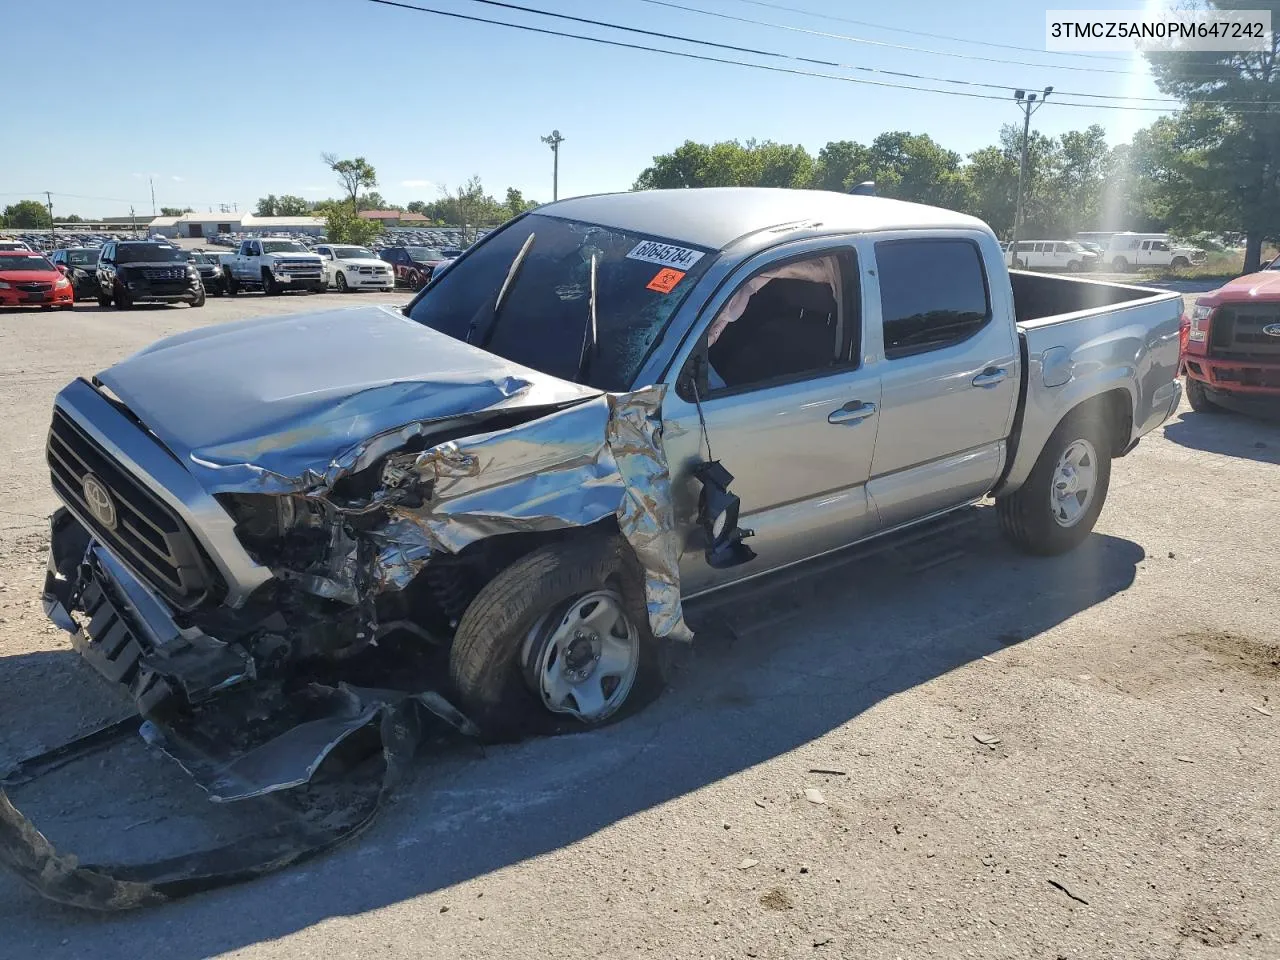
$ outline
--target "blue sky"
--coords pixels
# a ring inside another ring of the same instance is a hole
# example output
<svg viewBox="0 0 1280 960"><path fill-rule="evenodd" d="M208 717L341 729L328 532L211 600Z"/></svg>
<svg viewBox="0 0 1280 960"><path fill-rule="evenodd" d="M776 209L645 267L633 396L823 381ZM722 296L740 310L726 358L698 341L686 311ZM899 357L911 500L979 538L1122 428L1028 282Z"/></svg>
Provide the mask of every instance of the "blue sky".
<svg viewBox="0 0 1280 960"><path fill-rule="evenodd" d="M6 34L41 41L7 44L4 73L55 111L56 124L34 123L22 137L9 124L0 167L0 205L50 189L58 212L100 215L150 211L148 177L154 177L157 203L206 209L223 202L250 206L265 193L293 193L317 200L338 192L319 154L363 155L377 167L382 195L396 203L439 197L439 185L455 185L476 173L492 193L517 185L529 198L551 199L551 153L538 138L557 127L566 138L561 151L561 196L627 188L652 157L687 140L750 138L802 143L814 152L832 138L868 141L887 129L922 131L962 154L994 141L1000 125L1020 119L1015 104L777 74L624 50L374 5L366 0L122 0L105 15L100 0L61 0L57 6L23 2L4 12ZM715 19L632 0L512 0L525 5L681 35L843 63L979 82L1098 94L1159 97L1137 58L1114 60L1043 53L1046 8L1094 7L1057 0L1039 6L1025 0L861 2L850 0L773 0L787 6L865 21L875 27L807 17L738 0L677 0L687 6L891 44L991 58L991 62L954 58ZM1033 120L1048 135L1101 122L1112 142L1122 142L1159 114L1064 106L1052 100ZM419 5L718 55L709 51L486 7L471 0L406 0ZM1035 52L980 46L960 39L1020 45ZM885 28L925 31L954 39L917 37ZM854 77L912 84L900 78L850 73ZM822 68L722 54L811 70Z"/></svg>

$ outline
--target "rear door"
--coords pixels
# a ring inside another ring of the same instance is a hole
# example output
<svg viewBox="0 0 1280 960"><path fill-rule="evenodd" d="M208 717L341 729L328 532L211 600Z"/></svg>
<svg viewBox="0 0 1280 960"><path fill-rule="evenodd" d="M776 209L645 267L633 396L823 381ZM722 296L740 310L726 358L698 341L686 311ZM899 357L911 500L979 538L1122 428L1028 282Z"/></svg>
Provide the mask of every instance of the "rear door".
<svg viewBox="0 0 1280 960"><path fill-rule="evenodd" d="M865 303L854 244L827 239L790 245L753 258L737 270L707 305L672 370L683 371L664 401L664 443L672 473L677 523L685 539L680 565L683 592L688 595L754 576L848 545L876 529L865 490L875 444L880 392L878 372L863 359L879 349L863 335ZM691 471L705 459L717 459L734 477L730 490L741 499L740 526L755 531L747 543L757 557L741 565L717 570L707 563L703 533L696 523L699 485ZM708 365L699 388L693 372L700 359ZM700 426L699 400L707 433Z"/></svg>
<svg viewBox="0 0 1280 960"><path fill-rule="evenodd" d="M990 489L1002 468L1018 394L1020 363L1009 284L993 290L985 269L986 258L998 259L994 241L980 232L942 231L923 237L908 232L869 240L876 268L867 321L880 327L882 340L880 425L867 491L885 530L976 499Z"/></svg>

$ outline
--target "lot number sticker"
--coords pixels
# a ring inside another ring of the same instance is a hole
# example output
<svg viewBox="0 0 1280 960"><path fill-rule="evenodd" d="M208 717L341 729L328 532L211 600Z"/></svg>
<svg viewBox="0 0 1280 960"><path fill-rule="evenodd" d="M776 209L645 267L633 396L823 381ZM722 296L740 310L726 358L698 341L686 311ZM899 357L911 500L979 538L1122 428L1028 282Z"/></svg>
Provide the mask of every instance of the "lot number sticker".
<svg viewBox="0 0 1280 960"><path fill-rule="evenodd" d="M658 272L646 286L648 290L665 294L670 293L685 276L685 272L668 268L664 268Z"/></svg>
<svg viewBox="0 0 1280 960"><path fill-rule="evenodd" d="M652 241L641 241L627 254L627 258L661 265L685 272L696 264L704 255L700 251Z"/></svg>

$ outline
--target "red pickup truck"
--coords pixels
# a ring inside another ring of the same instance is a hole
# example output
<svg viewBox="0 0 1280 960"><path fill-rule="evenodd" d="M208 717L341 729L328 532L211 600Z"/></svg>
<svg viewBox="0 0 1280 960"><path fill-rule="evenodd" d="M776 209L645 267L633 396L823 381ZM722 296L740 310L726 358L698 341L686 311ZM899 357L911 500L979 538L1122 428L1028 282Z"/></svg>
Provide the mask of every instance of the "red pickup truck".
<svg viewBox="0 0 1280 960"><path fill-rule="evenodd" d="M1181 333L1181 372L1185 380L1187 397L1193 409L1201 412L1227 408L1245 412L1280 410L1280 256L1259 272L1242 276L1199 298L1190 315L1183 318Z"/></svg>

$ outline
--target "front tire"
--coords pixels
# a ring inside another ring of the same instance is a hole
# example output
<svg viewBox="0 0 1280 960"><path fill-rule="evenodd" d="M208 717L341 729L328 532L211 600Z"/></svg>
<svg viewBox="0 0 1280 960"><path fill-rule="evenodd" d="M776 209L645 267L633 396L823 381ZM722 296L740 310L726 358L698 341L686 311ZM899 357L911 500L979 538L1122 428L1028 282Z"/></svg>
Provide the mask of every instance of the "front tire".
<svg viewBox="0 0 1280 960"><path fill-rule="evenodd" d="M344 272L339 271L336 275L336 286L339 293L349 293L350 291Z"/></svg>
<svg viewBox="0 0 1280 960"><path fill-rule="evenodd" d="M1046 556L1064 553L1079 545L1091 532L1102 509L1108 492L1111 467L1111 443L1107 431L1095 412L1086 409L1073 412L1054 430L1024 484L1016 492L997 499L997 512L1002 533L1019 548L1029 553Z"/></svg>
<svg viewBox="0 0 1280 960"><path fill-rule="evenodd" d="M664 681L662 643L650 634L643 585L643 572L628 542L616 534L556 543L540 548L513 563L484 586L461 617L450 654L450 675L463 709L487 737L500 739L550 728L555 717L566 715L591 728L615 720L659 692Z"/></svg>
<svg viewBox="0 0 1280 960"><path fill-rule="evenodd" d="M1185 380L1185 390L1189 405L1196 413L1220 413L1224 410L1213 402L1208 396L1203 382L1187 376Z"/></svg>
<svg viewBox="0 0 1280 960"><path fill-rule="evenodd" d="M239 282L228 268L224 275L224 289L227 296L234 297L238 295L240 289Z"/></svg>
<svg viewBox="0 0 1280 960"><path fill-rule="evenodd" d="M1191 265L1187 258L1179 256L1174 258L1171 262L1171 267L1176 270L1185 269Z"/></svg>
<svg viewBox="0 0 1280 960"><path fill-rule="evenodd" d="M1072 260L1067 263L1067 269L1069 273L1077 273L1081 271L1082 265L1080 261Z"/></svg>
<svg viewBox="0 0 1280 960"><path fill-rule="evenodd" d="M1121 273L1126 273L1129 269L1129 264L1126 258L1118 255L1112 262L1112 265L1114 272Z"/></svg>
<svg viewBox="0 0 1280 960"><path fill-rule="evenodd" d="M111 296L99 292L97 299L98 308L104 309L109 308L112 304L112 300Z"/></svg>
<svg viewBox="0 0 1280 960"><path fill-rule="evenodd" d="M265 269L262 273L262 283L264 295L271 296L276 296L279 292L279 288L270 272Z"/></svg>
<svg viewBox="0 0 1280 960"><path fill-rule="evenodd" d="M117 286L114 292L113 300L117 310L127 310L132 308L134 304L133 300L122 286Z"/></svg>
<svg viewBox="0 0 1280 960"><path fill-rule="evenodd" d="M199 308L204 306L207 298L206 293L202 288L195 298L190 303L191 308Z"/></svg>

